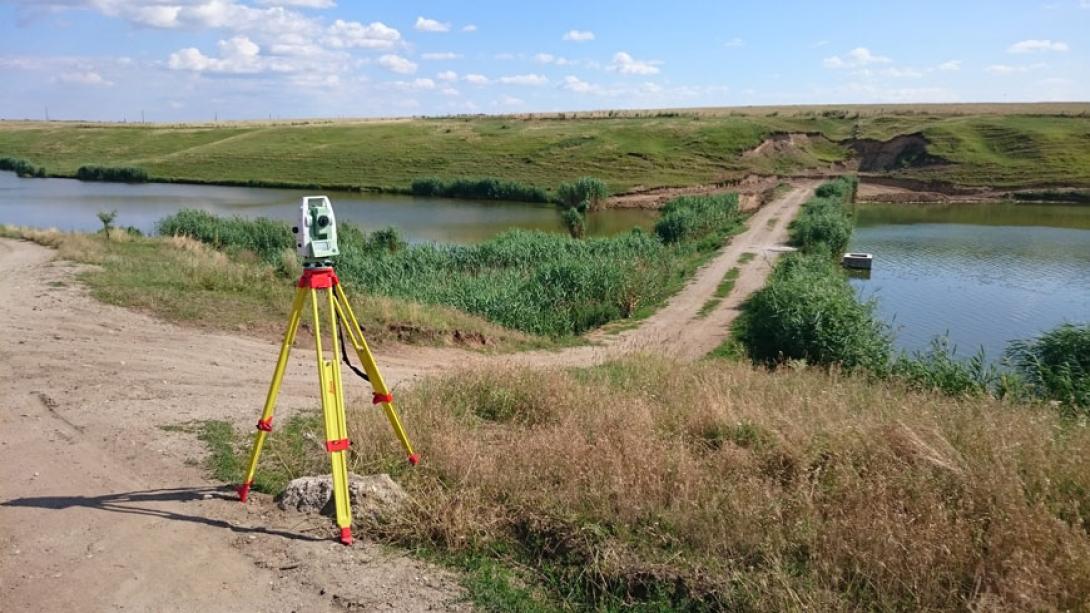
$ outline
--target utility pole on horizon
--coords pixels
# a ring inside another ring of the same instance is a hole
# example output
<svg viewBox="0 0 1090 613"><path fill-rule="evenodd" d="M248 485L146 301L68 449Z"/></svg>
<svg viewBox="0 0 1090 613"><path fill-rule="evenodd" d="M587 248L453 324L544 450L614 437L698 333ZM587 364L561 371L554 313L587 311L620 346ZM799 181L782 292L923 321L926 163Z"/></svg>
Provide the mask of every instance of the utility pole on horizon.
<svg viewBox="0 0 1090 613"><path fill-rule="evenodd" d="M49 121L50 120L49 116L48 105L44 105L44 111L45 121Z"/></svg>

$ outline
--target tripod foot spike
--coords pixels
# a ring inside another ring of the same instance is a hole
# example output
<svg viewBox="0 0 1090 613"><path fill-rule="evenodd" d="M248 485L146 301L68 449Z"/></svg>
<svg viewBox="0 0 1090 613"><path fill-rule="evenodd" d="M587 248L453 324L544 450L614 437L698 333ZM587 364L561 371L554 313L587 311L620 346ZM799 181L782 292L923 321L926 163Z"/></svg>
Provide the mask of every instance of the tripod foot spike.
<svg viewBox="0 0 1090 613"><path fill-rule="evenodd" d="M345 545L352 545L352 540L351 527L345 527L341 528L340 537L340 542Z"/></svg>
<svg viewBox="0 0 1090 613"><path fill-rule="evenodd" d="M413 466L419 465L420 458L419 454L413 452L408 458L409 463Z"/></svg>
<svg viewBox="0 0 1090 613"><path fill-rule="evenodd" d="M252 482L244 483L237 488L238 493L240 502L244 503L247 501L248 495L252 486Z"/></svg>

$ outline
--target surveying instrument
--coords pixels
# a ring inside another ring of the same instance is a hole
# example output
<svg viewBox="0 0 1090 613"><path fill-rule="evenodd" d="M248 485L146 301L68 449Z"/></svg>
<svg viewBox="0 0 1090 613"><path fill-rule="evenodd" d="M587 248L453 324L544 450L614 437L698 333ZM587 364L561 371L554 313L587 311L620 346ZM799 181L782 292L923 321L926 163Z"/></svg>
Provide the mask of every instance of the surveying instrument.
<svg viewBox="0 0 1090 613"><path fill-rule="evenodd" d="M291 348L295 340L305 304L309 295L315 342L321 403L324 418L325 448L330 455L337 525L340 529L340 542L351 545L351 507L348 488L347 454L350 443L347 432L342 377L339 363L342 359L373 387L373 404L381 405L397 437L407 453L410 464L417 465L419 457L413 450L394 407L392 394L383 380L344 290L334 270L331 258L339 254L334 213L329 199L323 195L302 198L299 225L292 229L304 269L298 282L289 320L252 448L245 480L237 489L241 502L245 503L254 480L257 465L263 445L272 428L273 414ZM324 357L319 302L326 302L332 358ZM363 367L363 373L350 364L342 346L344 329Z"/></svg>

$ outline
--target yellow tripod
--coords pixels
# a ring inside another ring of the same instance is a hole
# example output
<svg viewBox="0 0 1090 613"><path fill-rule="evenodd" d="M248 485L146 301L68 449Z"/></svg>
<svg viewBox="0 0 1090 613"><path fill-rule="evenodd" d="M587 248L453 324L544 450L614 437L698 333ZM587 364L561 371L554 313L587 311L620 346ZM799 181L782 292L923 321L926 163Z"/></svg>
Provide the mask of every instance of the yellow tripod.
<svg viewBox="0 0 1090 613"><path fill-rule="evenodd" d="M384 382L343 289L332 267L305 268L298 283L289 321L253 444L245 480L238 490L240 500L245 503L252 485L263 444L271 431L274 410L291 348L294 342L307 296L310 300L315 339L319 381L326 439L325 446L330 455L337 525L340 529L340 541L346 545L351 544L351 509L348 491L347 452L349 446L340 365L342 347L338 339L338 322L342 323L357 354L373 390L373 404L382 404L386 415L405 451L411 464L416 465L420 459L414 452L394 408L392 394ZM319 290L324 290L330 328L332 359L324 359L319 310Z"/></svg>

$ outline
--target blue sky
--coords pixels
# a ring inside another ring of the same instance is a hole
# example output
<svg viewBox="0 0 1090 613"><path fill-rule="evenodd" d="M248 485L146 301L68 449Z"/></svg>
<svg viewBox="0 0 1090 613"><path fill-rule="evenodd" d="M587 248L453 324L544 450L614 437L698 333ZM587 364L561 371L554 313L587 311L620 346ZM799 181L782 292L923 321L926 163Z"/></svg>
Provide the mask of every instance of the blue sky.
<svg viewBox="0 0 1090 613"><path fill-rule="evenodd" d="M992 101L1090 100L1090 0L959 2L684 2L639 3L599 0L532 2L475 1L471 3L320 0L75 0L0 2L0 118L43 118L77 119L162 121L265 118L385 116L766 104Z"/></svg>

